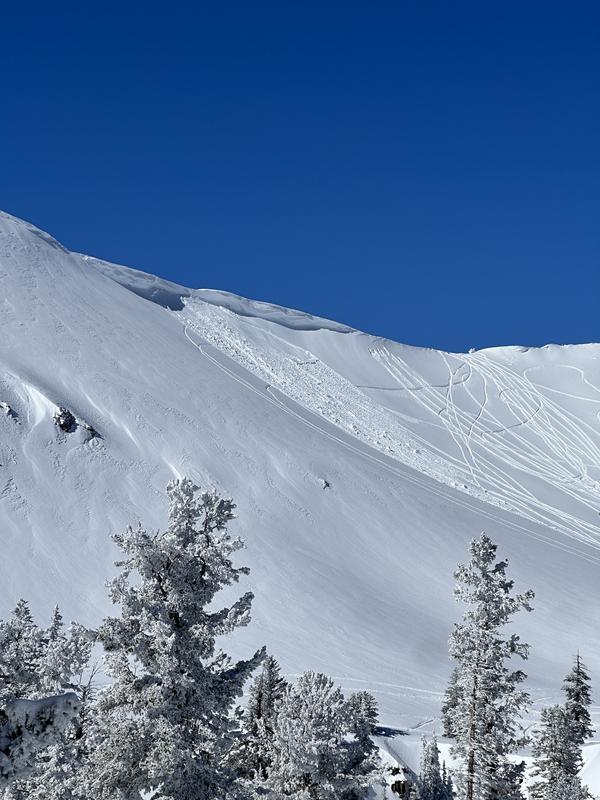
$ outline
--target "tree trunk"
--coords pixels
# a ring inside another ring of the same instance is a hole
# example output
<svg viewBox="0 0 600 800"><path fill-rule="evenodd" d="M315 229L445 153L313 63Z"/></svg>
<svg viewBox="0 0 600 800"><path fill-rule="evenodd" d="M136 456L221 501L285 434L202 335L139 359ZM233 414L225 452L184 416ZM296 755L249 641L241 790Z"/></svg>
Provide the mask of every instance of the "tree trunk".
<svg viewBox="0 0 600 800"><path fill-rule="evenodd" d="M474 676L471 698L471 703L469 729L469 748L467 762L466 795L466 800L473 800L474 796L475 768L475 755L474 744L476 728L476 710L477 688L477 676Z"/></svg>

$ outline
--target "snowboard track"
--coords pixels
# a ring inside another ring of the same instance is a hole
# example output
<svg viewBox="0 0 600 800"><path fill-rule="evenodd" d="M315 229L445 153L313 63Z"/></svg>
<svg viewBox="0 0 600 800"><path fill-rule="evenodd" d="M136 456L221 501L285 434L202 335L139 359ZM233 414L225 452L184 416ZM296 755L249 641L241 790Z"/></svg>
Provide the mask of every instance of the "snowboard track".
<svg viewBox="0 0 600 800"><path fill-rule="evenodd" d="M450 454L403 425L392 411L377 404L308 351L296 348L288 354L257 348L228 324L229 310L191 302L177 315L183 324L185 336L206 358L243 386L308 427L398 476L424 487L448 501L469 508L487 503L512 513L524 520L564 534L561 538L510 520L505 523L542 541L600 564L600 556L588 550L600 551L600 529L583 515L597 512L597 483L588 477L585 460L600 465L600 445L595 434L545 396L528 379L505 366L494 363L485 353L453 355L442 354L450 380L442 386L429 385L395 354L382 345L371 352L406 391L418 386L412 395L421 408L453 439L456 454ZM566 512L542 498L504 469L504 464L556 491L564 493L581 507L581 516ZM458 387L478 410L473 415L464 410L455 396ZM490 408L490 397L500 398L502 415ZM436 486L431 479L457 492ZM459 360L458 366L451 365L449 358Z"/></svg>

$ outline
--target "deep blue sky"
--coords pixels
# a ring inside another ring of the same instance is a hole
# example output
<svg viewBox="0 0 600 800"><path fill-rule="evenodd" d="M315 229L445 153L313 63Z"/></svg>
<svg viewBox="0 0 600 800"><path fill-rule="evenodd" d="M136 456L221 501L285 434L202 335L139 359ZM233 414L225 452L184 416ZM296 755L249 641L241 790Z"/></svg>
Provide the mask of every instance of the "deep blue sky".
<svg viewBox="0 0 600 800"><path fill-rule="evenodd" d="M0 33L0 140L1 146L0 207L48 230L71 248L154 272L187 285L218 288L303 309L409 343L455 349L511 343L600 341L600 3L532 2L251 2L177 3L4 3Z"/></svg>

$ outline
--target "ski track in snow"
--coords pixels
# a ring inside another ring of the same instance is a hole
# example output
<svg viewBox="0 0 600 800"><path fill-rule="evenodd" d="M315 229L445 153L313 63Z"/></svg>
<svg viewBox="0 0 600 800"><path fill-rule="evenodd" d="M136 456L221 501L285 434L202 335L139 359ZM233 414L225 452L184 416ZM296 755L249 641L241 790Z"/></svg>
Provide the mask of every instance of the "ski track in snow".
<svg viewBox="0 0 600 800"><path fill-rule="evenodd" d="M410 392L427 419L434 416L434 423L451 437L456 456L407 428L393 412L376 404L363 392L306 350L293 354L291 344L287 355L263 342L259 349L227 323L232 311L190 300L179 314L187 334L190 329L245 370L264 381L267 389L260 391L246 382L247 386L280 407L331 438L337 437L314 421L308 420L287 404L291 401L349 435L357 442L461 492L559 532L594 549L600 549L600 528L584 517L584 512L597 512L599 483L588 476L588 465L600 465L600 443L598 435L542 393L527 377L491 360L486 353L451 356L460 362L453 371L448 354L441 354L450 379L443 385L428 384L398 356L382 345L371 352L405 392ZM562 510L532 491L531 483L540 482L554 492L560 492L581 507L581 516ZM473 415L462 409L454 396L458 386L478 411ZM483 391L483 401L474 394L475 381ZM501 401L491 410L491 396ZM241 383L245 379L229 371Z"/></svg>
<svg viewBox="0 0 600 800"><path fill-rule="evenodd" d="M600 466L600 438L598 432L545 396L528 378L505 365L492 361L486 353L453 355L469 369L468 378L460 382L461 390L478 410L475 415L468 413L453 399L453 379L459 370L452 371L446 355L442 354L451 378L445 387L431 385L425 389L423 381L412 397L428 418L435 414L436 424L453 439L461 458L452 458L455 463L463 463L470 471L472 485L484 490L488 501L504 499L510 509L530 520L539 522L597 549L600 545L600 529L585 518L563 511L545 501L528 487L527 477L541 482L554 491L562 493L582 507L582 511L597 513L599 484L588 473L588 468ZM401 358L383 346L371 351L402 388L409 391L419 377ZM500 419L497 412L489 409L492 395L503 402L494 406L514 421ZM483 393L483 401L476 397L471 387L476 380ZM524 477L521 483L514 478L515 473Z"/></svg>
<svg viewBox="0 0 600 800"><path fill-rule="evenodd" d="M195 313L188 306L176 314L184 324L184 335L205 357L234 380L284 412L293 416L309 428L367 459L392 474L417 485L453 504L469 509L473 508L473 500L486 502L533 522L561 532L570 539L600 550L600 532L597 527L589 525L591 536L580 529L585 523L574 516L543 503L513 481L510 475L496 466L488 465L488 473L496 476L496 484L490 483L490 489L483 487L482 477L476 479L475 460L471 446L466 447L472 460L468 465L472 483L465 483L466 475L456 476L457 464L449 464L443 450L432 456L430 443L399 425L390 413L390 418L404 434L403 445L381 447L381 436L369 430L364 417L361 429L342 418L340 409L332 420L322 403L313 406L305 391L297 391L293 373L300 367L319 367L320 387L323 378L334 383L336 379L344 384L341 391L348 393L347 381L310 354L303 350L303 361L282 357L281 353L268 354L268 362L264 360L265 345L255 354L252 344L227 325L219 312L226 316L232 312L203 304ZM506 526L593 563L600 563L600 557L560 539L517 523L514 519L502 519ZM442 387L429 387L446 390L442 400L455 422L454 436L465 435L471 438L474 422L452 404L451 381ZM467 495L472 499L435 487L429 478ZM497 515L478 506L478 512L497 523ZM306 375L296 374L298 389L306 388ZM368 409L369 398L360 397L360 410ZM353 420L359 418L359 410L354 410L349 417ZM190 335L190 330L201 338L202 342L195 341ZM212 348L221 358L211 355L207 348ZM222 362L223 356L230 362L230 367ZM385 440L392 442L391 436L388 432ZM260 379L255 385L250 378ZM427 389L422 383L419 392ZM438 417L440 409L433 409ZM504 501L507 495L512 502Z"/></svg>

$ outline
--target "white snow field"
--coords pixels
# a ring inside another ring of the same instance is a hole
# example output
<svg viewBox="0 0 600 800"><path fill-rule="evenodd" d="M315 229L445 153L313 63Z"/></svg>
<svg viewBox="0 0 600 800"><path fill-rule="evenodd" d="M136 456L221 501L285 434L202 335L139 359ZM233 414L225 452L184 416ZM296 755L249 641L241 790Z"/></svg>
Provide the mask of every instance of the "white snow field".
<svg viewBox="0 0 600 800"><path fill-rule="evenodd" d="M237 656L264 642L290 676L310 668L330 673L347 690L367 687L378 697L384 724L418 732L439 727L439 704L449 670L446 648L449 631L461 610L454 602L452 572L471 539L485 529L498 543L519 588L536 589L535 612L519 617L516 628L531 645L528 683L536 708L558 698L561 681L578 647L600 687L600 345L496 348L462 355L405 346L302 313L212 290L191 290L146 274L73 253L31 224L0 214L0 532L2 539L0 614L6 615L21 595L31 600L36 615L47 616L57 601L67 615L93 626L109 608L103 581L113 573L110 534L138 520L154 528L166 521L165 485L172 476L187 475L236 499L239 517L233 528L246 539L245 562L253 569L245 584L256 593L252 624L226 644ZM58 406L72 411L78 424L68 433L52 421ZM600 760L585 767L600 792Z"/></svg>

